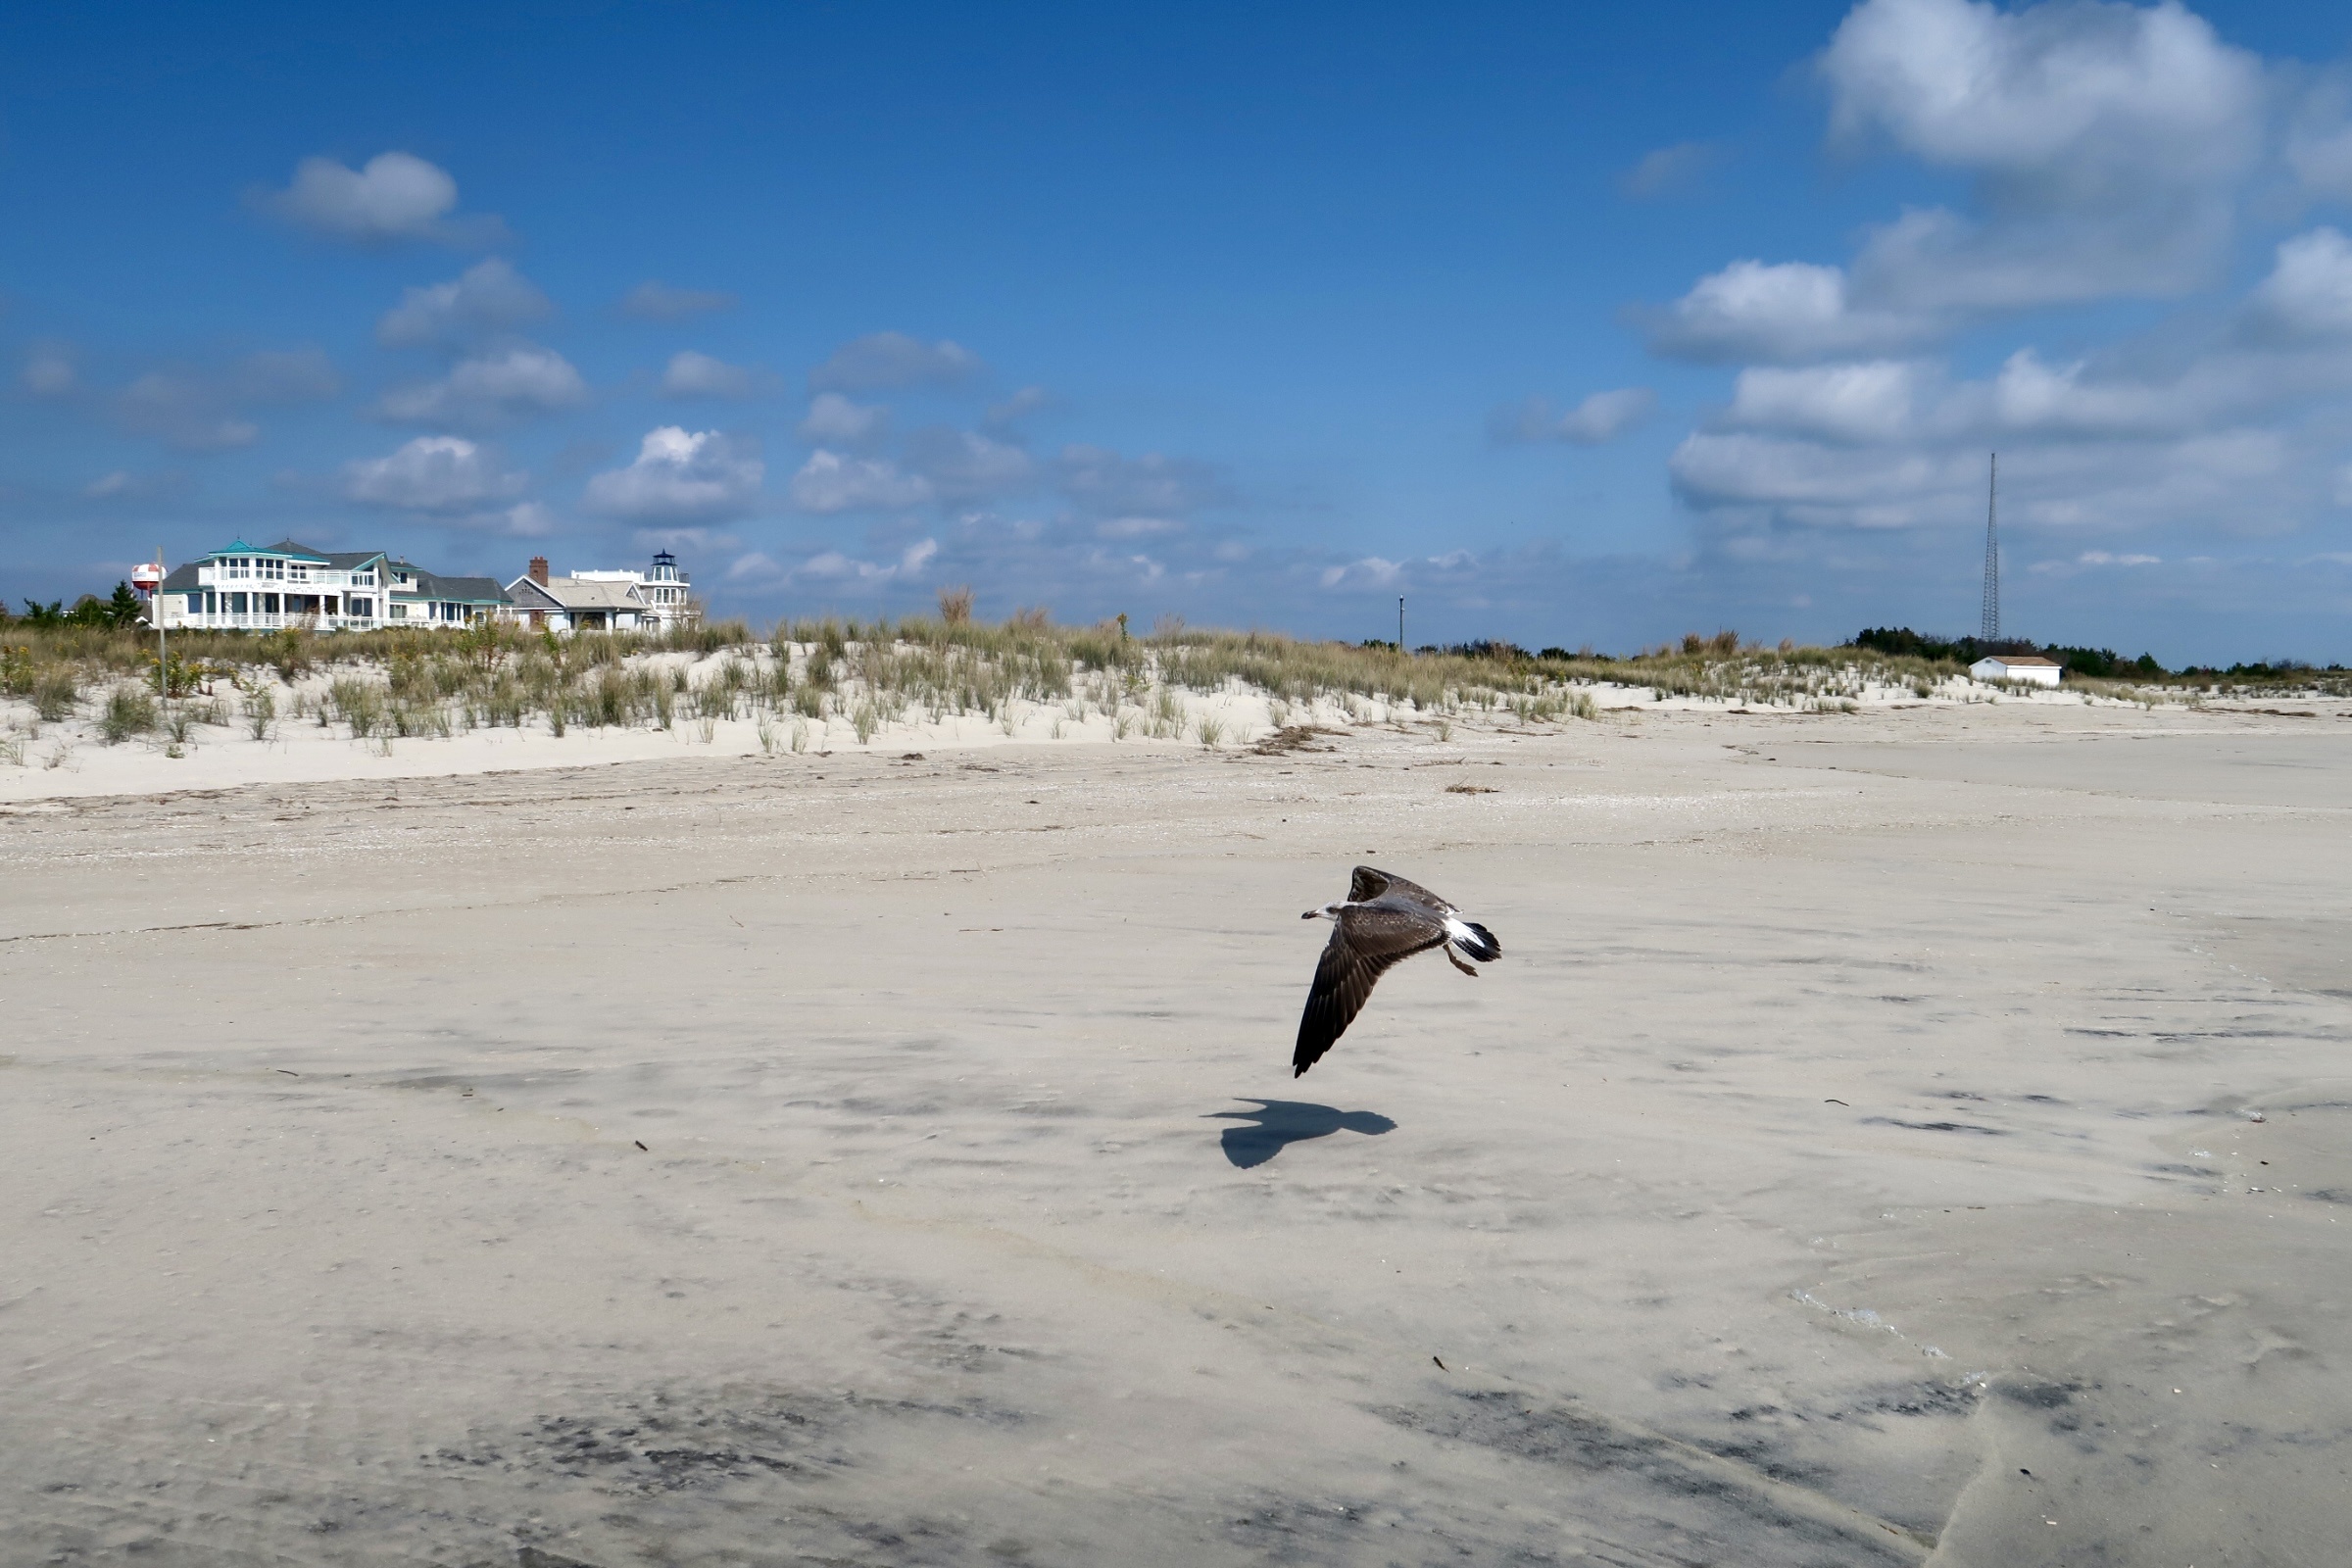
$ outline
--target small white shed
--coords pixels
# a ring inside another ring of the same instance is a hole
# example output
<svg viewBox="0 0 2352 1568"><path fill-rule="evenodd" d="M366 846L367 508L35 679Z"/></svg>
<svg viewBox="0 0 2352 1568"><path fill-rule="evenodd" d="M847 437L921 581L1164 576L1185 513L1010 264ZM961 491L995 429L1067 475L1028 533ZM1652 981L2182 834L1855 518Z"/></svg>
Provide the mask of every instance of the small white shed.
<svg viewBox="0 0 2352 1568"><path fill-rule="evenodd" d="M2063 667L2055 661L2039 656L1988 656L1970 665L1970 674L1979 681L2023 683L2053 687L2059 686Z"/></svg>

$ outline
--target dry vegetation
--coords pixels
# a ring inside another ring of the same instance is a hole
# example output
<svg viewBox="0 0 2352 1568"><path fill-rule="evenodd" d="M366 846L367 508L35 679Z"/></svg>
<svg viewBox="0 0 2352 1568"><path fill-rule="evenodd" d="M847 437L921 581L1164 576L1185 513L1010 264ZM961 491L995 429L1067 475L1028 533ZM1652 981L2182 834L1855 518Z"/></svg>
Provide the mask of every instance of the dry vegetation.
<svg viewBox="0 0 2352 1568"><path fill-rule="evenodd" d="M718 720L751 719L764 748L803 751L847 729L862 744L887 727L972 718L1044 739L1084 731L1113 739L1192 740L1211 748L1332 722L1427 722L1443 741L1464 714L1520 725L1597 717L1601 690L1801 711L1853 711L1864 700L1989 700L1957 666L1844 648L1743 645L1733 633L1689 637L1632 658L1531 657L1506 649L1401 656L1394 647L1302 641L1267 632L1196 631L1171 618L1148 636L1131 636L1122 620L1087 627L1056 626L1038 609L994 625L973 619L968 590L943 592L940 614L896 620L796 619L760 640L743 621L705 622L664 635L586 634L564 638L488 623L464 632L186 634L172 637L169 669L161 682L150 635L97 627L12 625L0 632L0 689L10 716L0 728L0 760L21 762L43 725L72 725L110 745L144 735L176 749L205 730L264 741L288 724L318 724L387 746L395 739L536 724L559 736L579 728L695 726L706 740ZM2076 693L2146 703L2201 700L2201 689L2069 680ZM1257 733L1222 700L1240 698L1270 722ZM2330 677L2307 676L2298 685L2319 692Z"/></svg>

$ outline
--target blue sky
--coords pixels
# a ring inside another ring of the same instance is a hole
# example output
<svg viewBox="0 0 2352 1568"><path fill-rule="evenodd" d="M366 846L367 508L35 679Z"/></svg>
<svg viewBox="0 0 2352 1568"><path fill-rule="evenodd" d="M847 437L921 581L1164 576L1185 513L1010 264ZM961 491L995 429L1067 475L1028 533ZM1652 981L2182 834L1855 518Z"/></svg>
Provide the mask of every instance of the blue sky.
<svg viewBox="0 0 2352 1568"><path fill-rule="evenodd" d="M1357 637L1383 634L1405 594L1415 642L1489 636L1624 651L1694 628L1836 641L1867 623L1974 629L1986 451L2001 450L2008 627L2181 660L2352 659L2352 17L2339 6L1968 5L1967 0L1866 0L1864 4L1420 7L409 6L390 16L310 7L11 6L0 32L0 595L101 592L159 543L173 561L239 535L401 550L435 568L514 576L535 552L565 568L632 564L670 544L722 612L906 612L966 581L992 615L1025 605Z"/></svg>

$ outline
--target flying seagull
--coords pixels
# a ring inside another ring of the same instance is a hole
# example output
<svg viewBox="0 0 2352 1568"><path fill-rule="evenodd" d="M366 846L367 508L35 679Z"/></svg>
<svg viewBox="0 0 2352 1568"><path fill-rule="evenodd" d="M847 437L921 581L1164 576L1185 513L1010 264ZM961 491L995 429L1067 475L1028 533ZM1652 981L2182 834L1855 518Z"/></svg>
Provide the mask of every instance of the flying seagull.
<svg viewBox="0 0 2352 1568"><path fill-rule="evenodd" d="M1419 885L1365 865L1354 867L1348 899L1305 911L1301 918L1329 918L1335 927L1321 956L1301 1019L1294 1057L1295 1077L1302 1075L1331 1048L1363 1006L1381 973L1404 958L1432 948L1445 948L1448 960L1475 979L1478 971L1453 954L1454 948L1483 963L1500 956L1499 943L1483 925L1461 918L1455 906Z"/></svg>

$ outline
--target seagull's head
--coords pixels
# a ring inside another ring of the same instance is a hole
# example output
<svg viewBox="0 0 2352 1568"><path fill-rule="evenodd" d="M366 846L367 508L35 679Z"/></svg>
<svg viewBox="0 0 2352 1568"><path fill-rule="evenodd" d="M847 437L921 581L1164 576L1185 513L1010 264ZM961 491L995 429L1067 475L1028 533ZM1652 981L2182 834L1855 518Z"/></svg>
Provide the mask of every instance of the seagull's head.
<svg viewBox="0 0 2352 1568"><path fill-rule="evenodd" d="M1337 920L1340 905L1335 903L1325 905L1303 912L1300 918L1305 919L1325 918Z"/></svg>

